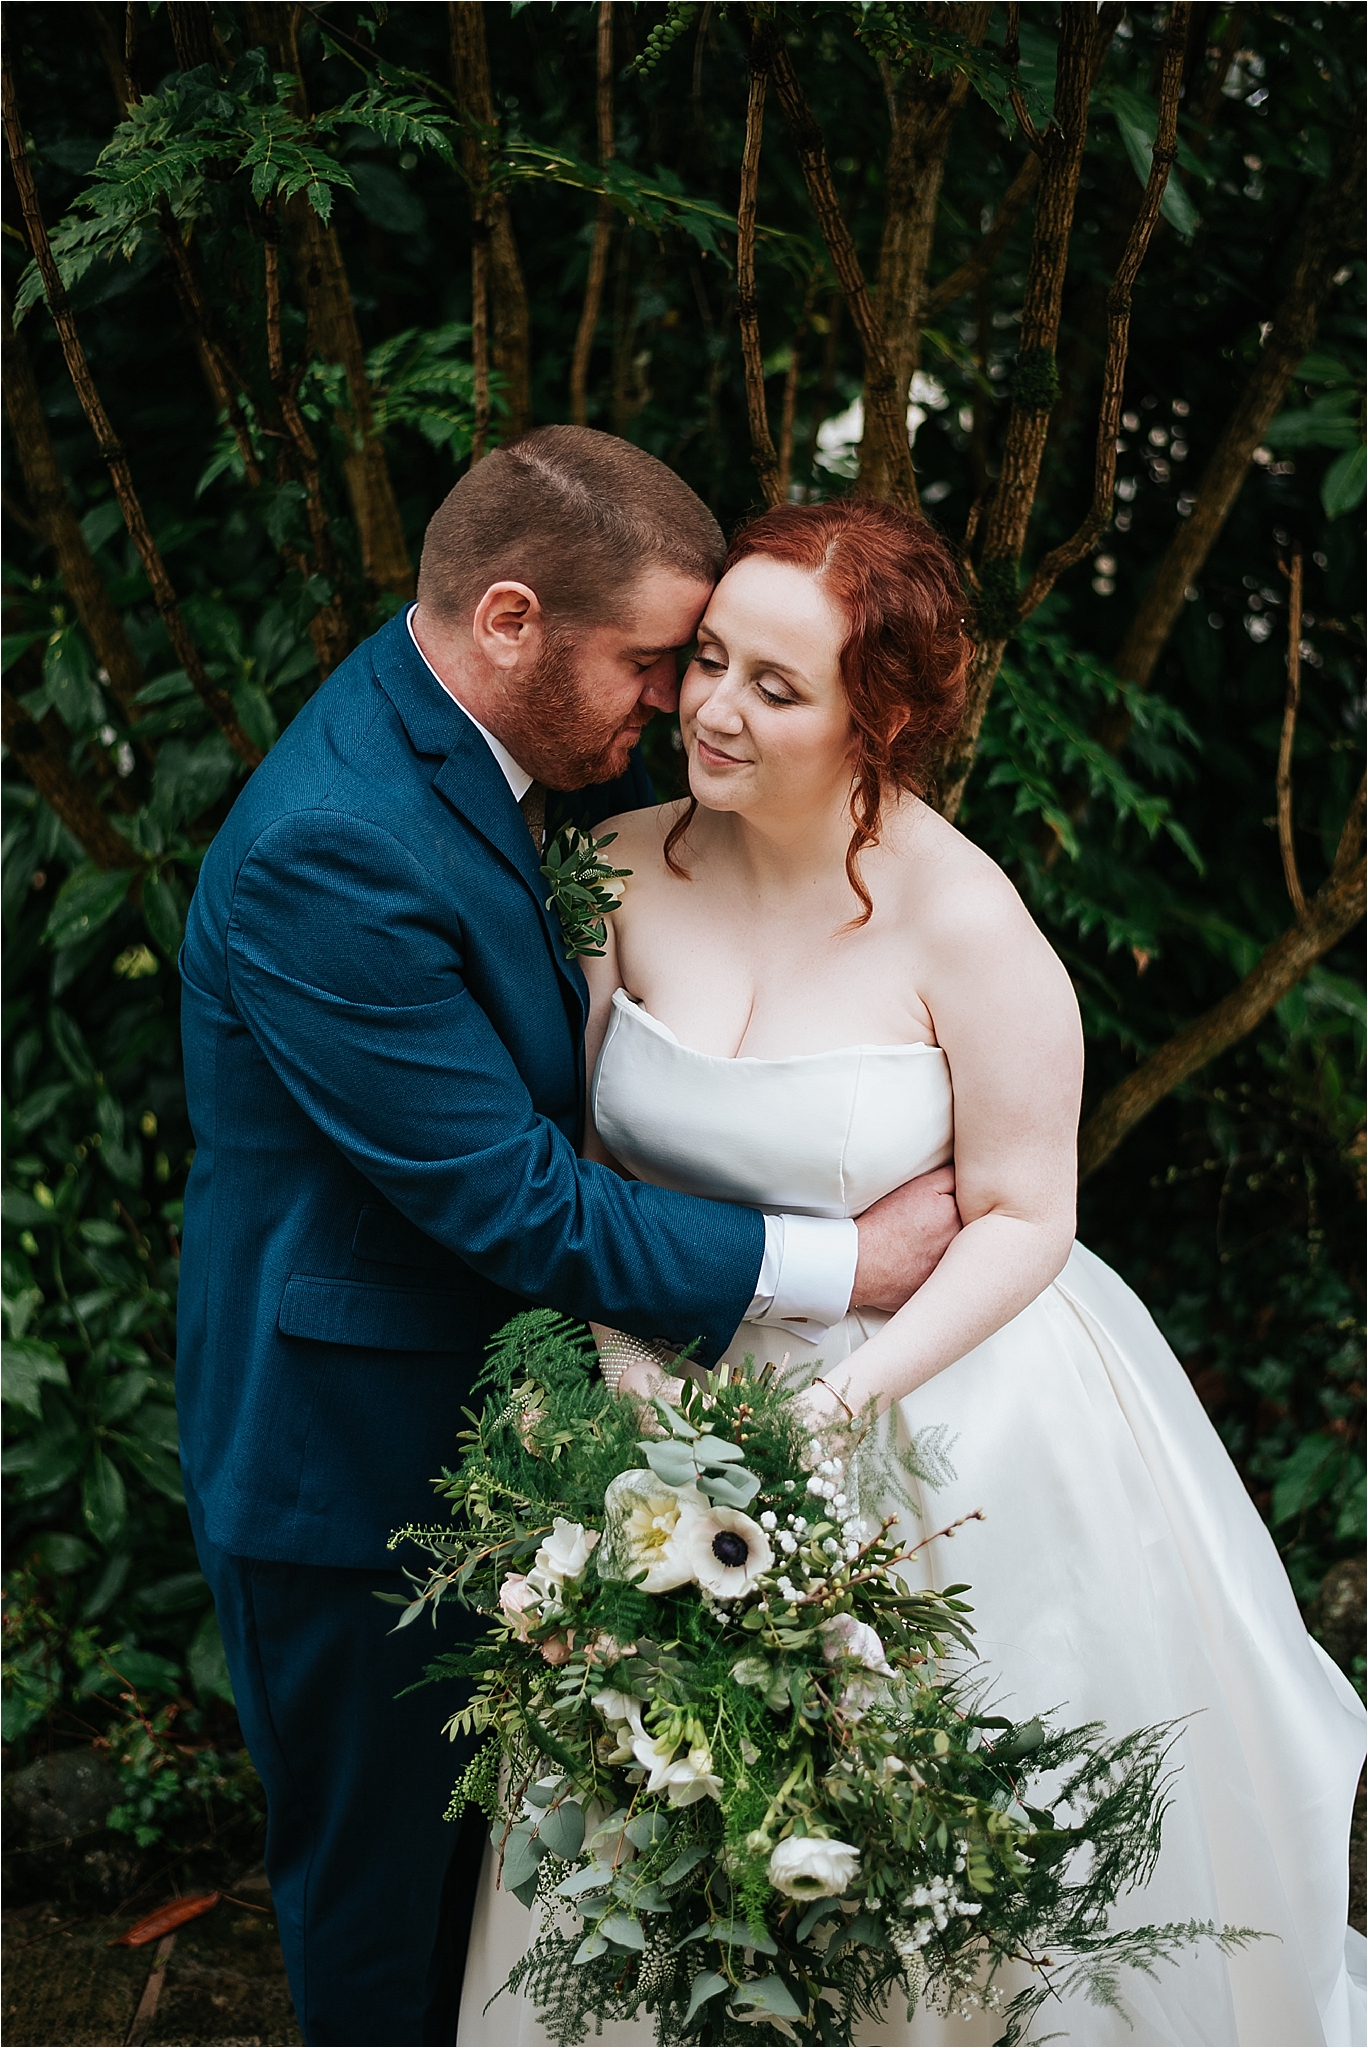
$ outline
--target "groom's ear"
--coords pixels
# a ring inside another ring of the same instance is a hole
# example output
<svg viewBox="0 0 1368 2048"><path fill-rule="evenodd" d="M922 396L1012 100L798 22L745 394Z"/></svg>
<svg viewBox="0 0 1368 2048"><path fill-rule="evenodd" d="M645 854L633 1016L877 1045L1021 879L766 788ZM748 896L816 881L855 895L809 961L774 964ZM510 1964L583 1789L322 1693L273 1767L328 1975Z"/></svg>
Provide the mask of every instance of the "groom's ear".
<svg viewBox="0 0 1368 2048"><path fill-rule="evenodd" d="M492 584L476 604L471 627L474 649L493 667L506 671L521 668L539 659L546 640L546 620L536 592L523 583L508 581Z"/></svg>

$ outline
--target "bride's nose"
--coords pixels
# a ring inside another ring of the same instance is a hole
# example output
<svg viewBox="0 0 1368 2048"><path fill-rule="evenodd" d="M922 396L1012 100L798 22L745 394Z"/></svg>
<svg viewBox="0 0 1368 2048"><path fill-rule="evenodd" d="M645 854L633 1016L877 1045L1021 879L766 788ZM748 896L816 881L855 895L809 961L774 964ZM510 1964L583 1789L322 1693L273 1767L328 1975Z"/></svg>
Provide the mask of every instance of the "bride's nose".
<svg viewBox="0 0 1368 2048"><path fill-rule="evenodd" d="M744 730L744 720L741 712L739 692L728 677L720 677L696 714L696 725L705 731L734 736Z"/></svg>

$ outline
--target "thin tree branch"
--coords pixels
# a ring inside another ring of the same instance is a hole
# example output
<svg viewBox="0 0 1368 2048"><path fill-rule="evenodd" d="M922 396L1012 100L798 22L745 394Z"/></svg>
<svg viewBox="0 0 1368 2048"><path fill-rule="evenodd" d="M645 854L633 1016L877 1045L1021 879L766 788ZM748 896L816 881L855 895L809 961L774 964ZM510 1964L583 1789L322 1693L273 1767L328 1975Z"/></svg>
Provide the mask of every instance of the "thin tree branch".
<svg viewBox="0 0 1368 2048"><path fill-rule="evenodd" d="M310 621L310 632L324 680L348 652L349 629L340 594L340 568L330 530L317 454L297 402L295 387L285 368L282 339L279 267L279 223L273 198L264 207L264 257L265 317L269 374L282 421L293 444L304 495L315 570L329 582L331 593L327 606L320 609ZM295 566L307 571L309 565L293 549L287 552L296 556Z"/></svg>
<svg viewBox="0 0 1368 2048"><path fill-rule="evenodd" d="M1156 227L1168 179L1177 155L1177 126L1186 42L1192 9L1187 0L1176 0L1170 9L1161 46L1157 131L1146 187L1107 297L1107 339L1095 450L1093 495L1089 510L1074 533L1042 559L1019 602L1018 617L1023 620L1040 604L1063 572L1085 557L1110 518L1113 510L1117 449L1127 363L1133 288Z"/></svg>
<svg viewBox="0 0 1368 2048"><path fill-rule="evenodd" d="M1300 252L1293 277L1264 337L1254 369L1234 407L1199 484L1190 515L1178 523L1113 664L1117 674L1128 681L1147 685L1182 605L1186 588L1195 584L1246 479L1255 449L1281 405L1299 363L1312 345L1321 312L1341 266L1361 243L1365 142L1361 105L1355 114L1331 174L1318 193L1296 235Z"/></svg>
<svg viewBox="0 0 1368 2048"><path fill-rule="evenodd" d="M781 414L778 477L778 503L788 499L792 479L796 412L801 370L803 346L808 334L810 319L821 274L820 267L814 274L807 288L798 325L794 334L789 363L785 376Z"/></svg>
<svg viewBox="0 0 1368 2048"><path fill-rule="evenodd" d="M991 271L1017 222L1035 193L1040 179L1041 159L1033 152L1027 158L1001 200L991 224L970 256L927 294L923 307L924 317L929 318L974 290Z"/></svg>
<svg viewBox="0 0 1368 2048"><path fill-rule="evenodd" d="M9 154L30 245L43 280L46 299L76 391L109 471L130 535L138 551L155 602L178 661L233 748L251 767L264 757L239 722L231 698L211 680L181 614L175 592L137 496L128 461L107 416L81 346L70 304L54 259L39 204L18 115L9 66L3 66L3 120Z"/></svg>
<svg viewBox="0 0 1368 2048"><path fill-rule="evenodd" d="M889 499L914 511L920 508L906 429L906 393L899 390L884 330L875 310L852 236L841 211L823 138L782 40L763 11L754 4L748 8L753 36L765 44L769 70L793 137L808 193L860 340L865 364L866 437L878 436L887 466Z"/></svg>
<svg viewBox="0 0 1368 2048"><path fill-rule="evenodd" d="M5 686L3 690L3 742L35 789L95 864L106 869L139 869L144 865L140 856L107 819L90 794L68 767L63 748L52 728L61 729L52 714L39 725Z"/></svg>
<svg viewBox="0 0 1368 2048"><path fill-rule="evenodd" d="M1073 218L1087 132L1089 95L1098 62L1098 39L1113 32L1122 8L1104 8L1095 23L1090 9L1080 6L1063 9L1052 125L1041 138L1042 169L1022 312L1019 350L999 476L982 522L983 540L977 587L980 638L969 671L965 717L958 735L944 751L938 766L939 808L949 820L955 817L972 767L984 714L1016 616L1018 565L1027 532L1057 388L1056 350Z"/></svg>
<svg viewBox="0 0 1368 2048"><path fill-rule="evenodd" d="M600 315L609 259L614 210L608 198L599 197L583 307L575 343L570 382L572 421L579 425L587 425L587 383L592 349ZM596 106L599 164L605 167L615 155L613 92L613 0L599 0L596 45Z"/></svg>
<svg viewBox="0 0 1368 2048"><path fill-rule="evenodd" d="M767 82L766 47L754 38L750 56L746 120L737 217L737 310L742 348L752 460L766 505L780 503L779 465L768 421L755 269L755 236L758 183Z"/></svg>
<svg viewBox="0 0 1368 2048"><path fill-rule="evenodd" d="M471 225L472 241L471 271L472 283L472 356L474 387L474 416L470 462L472 467L483 458L487 450L491 413L489 335L489 231L482 210L477 207L473 212Z"/></svg>
<svg viewBox="0 0 1368 2048"><path fill-rule="evenodd" d="M121 618L98 571L61 477L24 339L12 331L7 305L4 314L3 388L4 402L38 535L55 554L61 579L101 668L131 724L142 714L134 699L144 683L143 670L131 646Z"/></svg>
<svg viewBox="0 0 1368 2048"><path fill-rule="evenodd" d="M1277 768L1276 789L1279 843L1286 886L1298 923L1306 922L1307 904L1299 875L1294 838L1292 804L1292 769L1294 741L1301 686L1301 650L1303 598L1303 560L1300 546L1294 547L1290 569L1284 569L1290 582L1287 666L1288 681Z"/></svg>
<svg viewBox="0 0 1368 2048"><path fill-rule="evenodd" d="M1165 1097L1199 1069L1252 1031L1283 997L1365 914L1365 871L1349 827L1345 830L1351 849L1308 905L1305 920L1292 925L1262 956L1254 968L1226 998L1172 1037L1101 1101L1081 1129L1079 1140L1079 1179L1084 1180L1109 1158L1126 1135ZM1362 785L1356 802L1358 822L1356 845L1362 845Z"/></svg>
<svg viewBox="0 0 1368 2048"><path fill-rule="evenodd" d="M531 423L530 376L530 315L507 194L489 189L492 158L479 133L494 133L498 126L491 87L483 8L478 0L449 0L448 13L452 75L458 103L470 120L463 133L462 158L473 207L487 230L486 285L488 296L488 330L492 343L493 365L503 380L502 399L507 411L507 432L520 435ZM482 194L478 210L473 198Z"/></svg>
<svg viewBox="0 0 1368 2048"><path fill-rule="evenodd" d="M203 373L219 415L228 416L248 483L255 489L262 481L262 471L256 458L239 395L249 387L218 337L196 267L176 225L168 200L163 196L159 203L159 226L162 243L171 265L175 289L184 317L195 339Z"/></svg>

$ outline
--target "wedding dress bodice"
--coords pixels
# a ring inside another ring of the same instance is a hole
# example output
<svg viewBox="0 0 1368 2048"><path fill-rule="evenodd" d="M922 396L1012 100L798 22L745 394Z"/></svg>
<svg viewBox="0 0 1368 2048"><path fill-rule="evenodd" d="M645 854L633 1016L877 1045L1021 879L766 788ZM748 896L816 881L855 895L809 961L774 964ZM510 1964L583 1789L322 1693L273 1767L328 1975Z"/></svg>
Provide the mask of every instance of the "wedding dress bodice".
<svg viewBox="0 0 1368 2048"><path fill-rule="evenodd" d="M1363 2039L1363 1938L1347 1928L1346 1836L1363 1751L1361 1702L1307 1633L1276 1550L1178 1360L1131 1289L1078 1244L1054 1283L989 1339L895 1403L853 1469L863 1510L889 1515L915 1554L904 1569L939 1587L968 1582L984 1683L1017 1719L1058 1708L1063 1723L1103 1722L1112 1735L1171 1722L1171 1801L1155 1876L1118 1906L1113 1924L1208 1922L1263 1931L1233 1956L1204 1941L1155 1972L1122 1971L1119 2007L1105 2010L1068 1991L1041 2016L1047 2037L1093 2048L1344 2048ZM952 1155L953 1105L949 1060L939 1047L860 1045L772 1060L695 1052L619 990L594 1078L593 1113L605 1144L639 1178L685 1192L819 1217L848 1217ZM460 2043L546 2043L525 1998L491 1998L531 1939L528 1913L486 1875L472 1935ZM863 1309L805 1340L784 1327L743 1322L724 1355L732 1363L789 1356L795 1375L833 1366L889 1319ZM1002 2013L904 2015L901 2000L857 2030L854 2048L980 2048L1002 2038ZM603 2028L603 2048L644 2048L655 2030L647 2017ZM1027 1981L1006 1975L1004 1998Z"/></svg>
<svg viewBox="0 0 1368 2048"><path fill-rule="evenodd" d="M953 1100L948 1062L941 1048L922 1044L861 1045L775 1059L713 1057L682 1045L672 1032L618 989L594 1080L592 1103L596 1128L613 1155L637 1177L671 1189L759 1208L829 1218L854 1218L891 1190L952 1158Z"/></svg>

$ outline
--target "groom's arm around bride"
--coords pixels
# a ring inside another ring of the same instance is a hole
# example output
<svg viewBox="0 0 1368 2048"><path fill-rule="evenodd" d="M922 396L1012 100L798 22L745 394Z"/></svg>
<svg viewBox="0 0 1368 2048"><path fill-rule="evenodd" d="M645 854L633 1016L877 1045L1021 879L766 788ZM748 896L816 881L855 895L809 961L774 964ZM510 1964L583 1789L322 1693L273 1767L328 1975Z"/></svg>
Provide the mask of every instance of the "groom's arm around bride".
<svg viewBox="0 0 1368 2048"><path fill-rule="evenodd" d="M205 861L182 954L185 1069L197 1149L187 1193L177 1381L187 1490L204 1568L213 1585L244 1731L269 1795L268 1867L295 2003L310 2043L454 2041L472 1859L440 1815L463 1756L440 1741L427 1695L395 1700L433 1651L417 1629L395 1638L372 1592L401 1584L385 1545L391 1528L433 1517L428 1479L453 1458L472 1379L492 1331L532 1302L717 1354L746 1315L833 1321L856 1299L896 1308L937 1261L955 1221L938 1187L901 1191L859 1225L778 1219L632 1182L576 1156L584 1115L585 983L546 904L534 809L547 785L552 823L588 825L651 800L630 749L651 712L674 708L675 650L690 640L723 556L721 537L705 507L655 459L604 434L547 428L478 465L438 511L424 547L417 613L394 618L332 675L246 787Z"/></svg>

